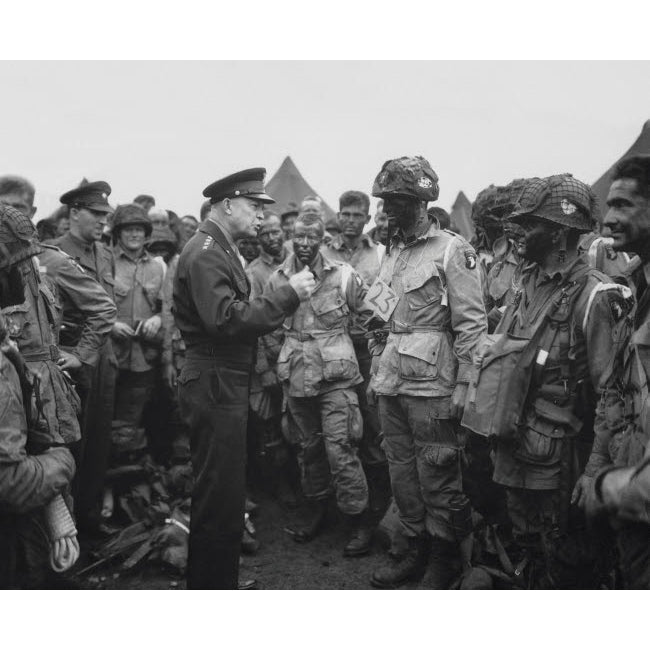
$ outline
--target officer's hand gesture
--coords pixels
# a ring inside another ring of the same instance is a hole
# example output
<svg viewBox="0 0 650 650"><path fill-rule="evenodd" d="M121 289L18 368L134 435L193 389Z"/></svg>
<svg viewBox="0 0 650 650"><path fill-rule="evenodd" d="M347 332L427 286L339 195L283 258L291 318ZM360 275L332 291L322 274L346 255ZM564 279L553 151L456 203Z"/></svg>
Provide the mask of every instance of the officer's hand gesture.
<svg viewBox="0 0 650 650"><path fill-rule="evenodd" d="M315 280L313 275L309 269L309 266L306 265L301 271L291 276L289 283L296 292L300 300L303 301L309 298L315 287Z"/></svg>

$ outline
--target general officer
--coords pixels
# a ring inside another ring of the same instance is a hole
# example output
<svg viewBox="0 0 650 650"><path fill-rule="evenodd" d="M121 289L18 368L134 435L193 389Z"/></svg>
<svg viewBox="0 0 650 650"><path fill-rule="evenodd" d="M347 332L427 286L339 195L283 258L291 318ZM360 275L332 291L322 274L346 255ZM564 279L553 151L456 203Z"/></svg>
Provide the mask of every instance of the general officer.
<svg viewBox="0 0 650 650"><path fill-rule="evenodd" d="M237 254L235 239L255 236L263 218L263 205L275 202L264 190L265 168L253 168L236 173L210 184L202 193L211 201L211 213L181 252L173 292L175 320L186 344L186 362L178 379L181 415L189 427L194 481L190 530L187 584L189 589L237 589L240 545L244 522L246 435L250 380L257 337L274 330L308 298L316 284L308 268L292 276L289 283L268 294L249 300L250 285Z"/></svg>
<svg viewBox="0 0 650 650"><path fill-rule="evenodd" d="M382 198L393 236L376 281L368 292L367 299L388 324L390 332L384 345L374 346L373 353L377 357L371 388L379 397L379 412L393 491L400 513L400 520L409 544L407 554L374 571L372 585L382 588L391 588L422 575L429 561L429 537L434 541L432 579L436 586L444 587L452 579L441 574L460 558L467 567L471 556L471 507L462 489L461 468L461 442L454 419L462 414L475 349L487 328L476 255L473 248L462 238L431 223L426 212L427 202L438 198L438 178L428 162L419 155L387 161L375 180L372 195Z"/></svg>

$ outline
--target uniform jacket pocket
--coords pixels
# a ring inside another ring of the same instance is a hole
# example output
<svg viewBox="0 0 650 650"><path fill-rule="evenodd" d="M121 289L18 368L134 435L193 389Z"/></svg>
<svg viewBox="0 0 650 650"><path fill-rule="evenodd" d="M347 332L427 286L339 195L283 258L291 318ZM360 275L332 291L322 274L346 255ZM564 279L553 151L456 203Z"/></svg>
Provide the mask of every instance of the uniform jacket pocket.
<svg viewBox="0 0 650 650"><path fill-rule="evenodd" d="M436 264L432 262L424 265L405 277L403 285L406 299L411 309L416 310L424 308L441 299L444 291L441 279Z"/></svg>
<svg viewBox="0 0 650 650"><path fill-rule="evenodd" d="M317 339L322 361L322 373L324 381L335 381L349 379L354 379L359 373L358 365L354 351L353 345L347 336L339 336L334 338L330 337L323 339Z"/></svg>
<svg viewBox="0 0 650 650"><path fill-rule="evenodd" d="M398 345L399 365L399 373L401 378L413 381L429 381L438 377L438 357L440 346L440 334L436 332L415 332L407 334L402 334Z"/></svg>

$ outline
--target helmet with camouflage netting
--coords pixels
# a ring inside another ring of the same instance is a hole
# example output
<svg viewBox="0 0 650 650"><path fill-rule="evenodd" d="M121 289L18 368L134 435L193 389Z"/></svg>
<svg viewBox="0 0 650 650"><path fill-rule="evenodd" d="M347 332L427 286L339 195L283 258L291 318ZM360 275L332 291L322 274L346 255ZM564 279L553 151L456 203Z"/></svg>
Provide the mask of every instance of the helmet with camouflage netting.
<svg viewBox="0 0 650 650"><path fill-rule="evenodd" d="M379 198L386 198L392 196L409 196L425 202L437 200L439 194L438 177L427 160L421 156L405 156L400 158L386 161L374 182L372 190L372 195Z"/></svg>
<svg viewBox="0 0 650 650"><path fill-rule="evenodd" d="M596 213L597 201L594 193L588 185L576 179L570 174L562 174L541 178L530 179L526 184L518 199L514 210L509 219L516 223L523 221L532 216L550 221L562 226L584 232L592 231L592 217Z"/></svg>
<svg viewBox="0 0 650 650"><path fill-rule="evenodd" d="M13 207L0 205L0 268L7 268L38 254L43 250L35 241L36 231L34 224L28 217Z"/></svg>

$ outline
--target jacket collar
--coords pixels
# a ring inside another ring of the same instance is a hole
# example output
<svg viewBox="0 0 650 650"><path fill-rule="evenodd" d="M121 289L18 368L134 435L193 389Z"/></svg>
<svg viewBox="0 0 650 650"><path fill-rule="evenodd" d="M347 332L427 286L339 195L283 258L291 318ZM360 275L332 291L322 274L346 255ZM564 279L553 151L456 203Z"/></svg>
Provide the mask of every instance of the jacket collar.
<svg viewBox="0 0 650 650"><path fill-rule="evenodd" d="M332 239L329 245L334 249L338 251L343 248L348 249L347 243L346 242L341 234L336 234ZM362 233L359 243L359 247L373 248L377 246L376 241L375 243L367 233Z"/></svg>
<svg viewBox="0 0 650 650"><path fill-rule="evenodd" d="M310 269L314 274L316 278L319 278L334 268L334 266L328 258L319 252L314 261L313 265L310 265ZM279 269L282 274L288 278L298 272L296 268L296 257L294 253L290 253L287 257Z"/></svg>

